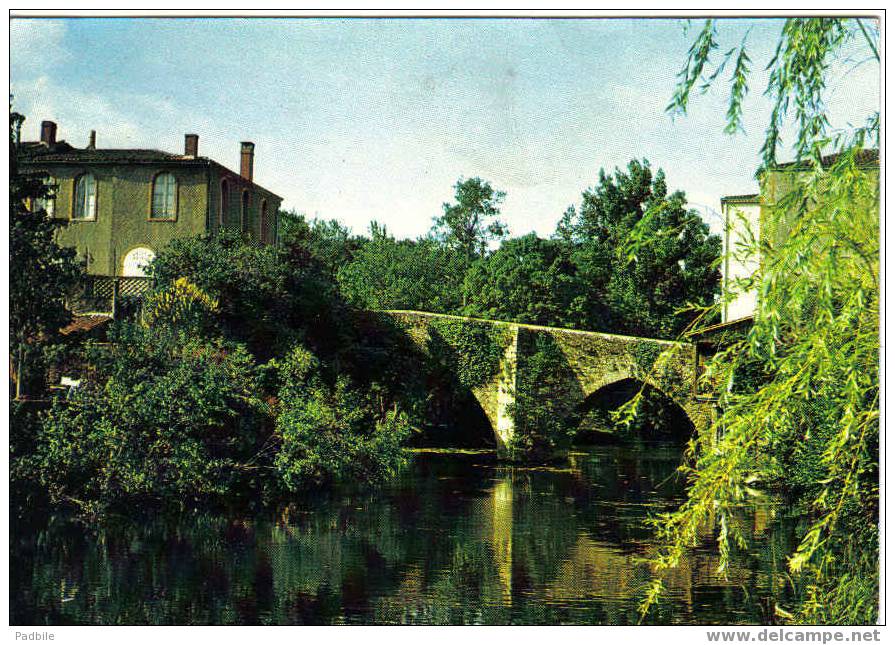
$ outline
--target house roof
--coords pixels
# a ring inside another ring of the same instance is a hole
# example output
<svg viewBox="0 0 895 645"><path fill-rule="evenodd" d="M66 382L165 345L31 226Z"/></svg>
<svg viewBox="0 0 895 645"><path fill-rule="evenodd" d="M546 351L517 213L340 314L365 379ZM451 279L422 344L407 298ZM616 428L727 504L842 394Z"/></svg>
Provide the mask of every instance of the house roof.
<svg viewBox="0 0 895 645"><path fill-rule="evenodd" d="M730 332L742 333L746 331L751 327L754 322L754 315L750 315L705 327L698 328L686 333L686 336L696 341L709 340L720 338L723 333Z"/></svg>
<svg viewBox="0 0 895 645"><path fill-rule="evenodd" d="M879 149L862 149L856 153L856 162L858 166L879 166ZM772 170L799 170L809 168L809 162L805 160L794 161L778 164ZM834 154L826 155L821 158L821 162L824 167L832 166L840 156L839 152Z"/></svg>
<svg viewBox="0 0 895 645"><path fill-rule="evenodd" d="M862 149L856 153L856 164L860 167L879 167L879 149ZM770 171L799 171L809 169L810 165L805 159L778 164L772 168L763 170L762 173ZM760 194L727 195L721 198L721 203L760 203ZM822 156L821 162L824 167L832 166L840 157L840 153Z"/></svg>
<svg viewBox="0 0 895 645"><path fill-rule="evenodd" d="M83 315L75 315L69 324L59 330L62 335L67 336L73 334L89 333L111 323L112 319L110 315L104 314L87 314Z"/></svg>
<svg viewBox="0 0 895 645"><path fill-rule="evenodd" d="M144 164L173 163L184 165L203 166L216 166L236 175L240 174L207 157L200 156L196 157L170 153L154 149L120 148L76 148L61 139L49 147L41 142L22 142L18 148L20 161L25 164ZM283 198L253 181L255 187L277 198Z"/></svg>
<svg viewBox="0 0 895 645"><path fill-rule="evenodd" d="M738 195L724 196L720 199L722 203L730 202L743 203L758 203L760 198L760 194L748 194L744 195Z"/></svg>
<svg viewBox="0 0 895 645"><path fill-rule="evenodd" d="M152 149L107 149L75 148L63 141L56 144L51 148L39 143L28 142L23 144L21 150L23 161L33 161L43 163L123 163L153 163L169 161L207 164L210 160L204 157L189 157Z"/></svg>

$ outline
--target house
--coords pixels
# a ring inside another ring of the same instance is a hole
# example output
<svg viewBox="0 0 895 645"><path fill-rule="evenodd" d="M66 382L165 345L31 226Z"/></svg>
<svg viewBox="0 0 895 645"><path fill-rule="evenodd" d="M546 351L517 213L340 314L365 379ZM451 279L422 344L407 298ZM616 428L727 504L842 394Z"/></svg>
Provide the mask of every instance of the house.
<svg viewBox="0 0 895 645"><path fill-rule="evenodd" d="M723 240L722 273L722 293L733 296L722 304L721 323L700 329L689 336L695 345L696 374L702 374L706 364L719 349L740 338L750 329L759 304L757 284L749 284L748 280L762 268L762 251L780 243L791 234L795 206L787 198L794 196L799 182L804 180L808 165L793 162L779 165L759 176L760 193L728 196L720 198L725 227ZM857 166L861 172L872 173L877 186L876 197L868 196L864 207L879 215L879 150L863 150L856 156ZM714 398L718 385L698 382L694 394L701 398ZM837 160L833 154L822 159L823 166L831 166Z"/></svg>
<svg viewBox="0 0 895 645"><path fill-rule="evenodd" d="M804 164L792 162L779 165L760 176L761 193L722 197L721 202L725 228L723 243L722 280L722 293L735 293L735 298L723 304L722 313L722 325L751 320L758 306L757 288L747 289L739 288L737 280L747 279L760 269L762 259L756 241L766 244L778 244L789 235L792 223L791 217L770 218L771 211L783 207L787 212L793 209L786 203L788 196L792 195L809 168ZM868 149L859 152L856 159L858 168L863 172L875 173L877 187L879 180L879 150ZM824 166L831 166L837 158L834 154L821 159ZM878 194L876 199L868 202L865 207L879 211ZM776 221L776 230L770 231L770 221Z"/></svg>
<svg viewBox="0 0 895 645"><path fill-rule="evenodd" d="M97 148L95 131L91 132L88 145L81 149L56 138L57 125L50 121L43 121L40 141L19 143L20 168L24 171L43 172L53 187L53 197L42 204L51 216L66 223L57 233L60 245L76 248L79 257L85 260L88 276L143 277L146 266L161 248L174 239L203 234L214 234L225 228L239 230L261 244L277 244L277 216L282 198L254 182L254 143L240 143L240 172L235 172L210 158L199 155L197 134L186 134L183 153L177 154L151 149Z"/></svg>
<svg viewBox="0 0 895 645"><path fill-rule="evenodd" d="M758 237L760 229L761 211L760 194L742 195L721 197L722 216L724 220L723 245L723 252L721 268L722 278L722 294L736 294L731 300L722 303L721 318L723 324L751 317L757 308L757 289L744 290L736 288L736 281L749 279L759 269L759 261L751 243L752 236Z"/></svg>

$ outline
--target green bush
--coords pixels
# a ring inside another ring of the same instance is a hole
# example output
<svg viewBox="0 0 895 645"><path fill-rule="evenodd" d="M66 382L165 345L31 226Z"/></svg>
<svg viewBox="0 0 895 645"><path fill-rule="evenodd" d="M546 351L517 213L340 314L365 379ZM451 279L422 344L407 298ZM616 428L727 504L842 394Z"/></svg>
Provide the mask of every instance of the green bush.
<svg viewBox="0 0 895 645"><path fill-rule="evenodd" d="M267 359L285 352L300 338L313 343L316 350L319 345L341 346L341 302L335 285L317 259L309 255L306 248L287 246L279 248L257 245L232 232L223 232L219 235L174 240L162 250L152 264L152 272L161 290L170 288L182 278L218 302L214 318L218 333L237 342L245 343L255 356Z"/></svg>
<svg viewBox="0 0 895 645"><path fill-rule="evenodd" d="M318 360L304 348L296 347L286 358L277 363L281 385L279 391L279 412L276 425L280 448L273 462L281 485L289 491L335 481L351 481L375 484L393 476L404 463L405 457L402 445L409 434L409 424L405 415L393 409L380 416L374 413L374 407L368 397L351 387L344 376L339 376L334 384L327 384L322 377Z"/></svg>
<svg viewBox="0 0 895 645"><path fill-rule="evenodd" d="M513 459L538 462L551 459L570 446L577 429L568 423L568 401L577 398L568 388L577 387L577 382L566 373L568 362L554 339L544 334L519 334L520 357L517 373L517 388L515 402L511 411L515 418L516 428L509 451ZM529 350L522 347L527 343L533 344Z"/></svg>
<svg viewBox="0 0 895 645"><path fill-rule="evenodd" d="M251 461L265 432L264 405L258 400L258 371L244 347L223 342L184 338L169 332L126 325L119 329L111 347L94 353L94 366L102 378L89 380L68 399L57 401L44 417L38 432L34 454L26 459L28 469L56 502L72 502L90 511L144 502L182 504L228 497L245 487L257 467Z"/></svg>

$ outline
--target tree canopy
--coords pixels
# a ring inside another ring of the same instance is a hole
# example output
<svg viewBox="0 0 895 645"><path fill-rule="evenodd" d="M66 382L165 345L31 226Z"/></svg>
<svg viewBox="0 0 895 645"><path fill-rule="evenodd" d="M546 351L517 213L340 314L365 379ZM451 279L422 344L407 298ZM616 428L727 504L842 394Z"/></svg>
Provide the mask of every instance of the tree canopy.
<svg viewBox="0 0 895 645"><path fill-rule="evenodd" d="M695 315L682 311L689 306L710 306L719 290L720 275L717 263L720 252L720 237L710 234L707 225L696 212L686 208L686 196L680 191L669 193L663 172L659 170L654 177L648 161L631 160L626 171L617 170L611 175L601 170L597 186L584 192L579 210L569 209L559 223L556 238L571 240L573 260L581 282L580 293L584 294L584 321L589 328L641 336L673 337L688 325ZM630 239L649 240L631 252Z"/></svg>
<svg viewBox="0 0 895 645"><path fill-rule="evenodd" d="M55 241L55 232L59 223L48 214L45 205L47 200L52 198L52 188L45 180L47 176L37 173L22 174L19 167L16 135L20 130L25 117L10 111L10 137L9 266L10 340L16 366L16 394L20 395L24 377L24 364L30 349L36 348L40 339L54 336L71 316L65 305L65 298L76 285L83 269L77 260L74 249L60 247Z"/></svg>
<svg viewBox="0 0 895 645"><path fill-rule="evenodd" d="M495 190L490 183L477 177L461 179L455 184L455 203L443 203L443 214L435 219L433 230L435 234L449 245L460 250L468 260L483 256L490 241L504 238L507 233L506 225L496 218L500 215L500 205L506 195L503 191Z"/></svg>

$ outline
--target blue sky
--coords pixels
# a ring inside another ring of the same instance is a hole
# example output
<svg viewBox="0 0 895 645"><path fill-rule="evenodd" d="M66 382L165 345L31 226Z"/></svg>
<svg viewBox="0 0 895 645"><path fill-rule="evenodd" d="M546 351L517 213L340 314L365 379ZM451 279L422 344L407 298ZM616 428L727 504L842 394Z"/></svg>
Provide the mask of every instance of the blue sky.
<svg viewBox="0 0 895 645"><path fill-rule="evenodd" d="M550 234L562 212L596 182L599 171L644 158L666 171L670 187L685 190L691 203L719 210L721 195L755 192L754 174L767 116L765 68L783 20L725 20L718 26L721 51L737 45L748 31L755 74L747 101L745 133L724 135L727 83L693 100L689 115L673 119L664 112L699 21L685 34L683 21L631 19L573 20L152 19L11 20L11 91L16 109L26 115L25 137L37 139L41 119L59 123L59 137L81 147L95 128L99 147L148 147L180 152L186 131L200 134L200 152L230 167L238 166L238 141L256 142L256 181L284 197L284 206L314 216L339 219L361 233L374 218L402 237L425 234L459 177L480 176L508 193L502 212L513 233ZM846 59L836 64L828 104L833 124L859 123L879 106L879 71L876 63L853 67L867 53L857 41Z"/></svg>

